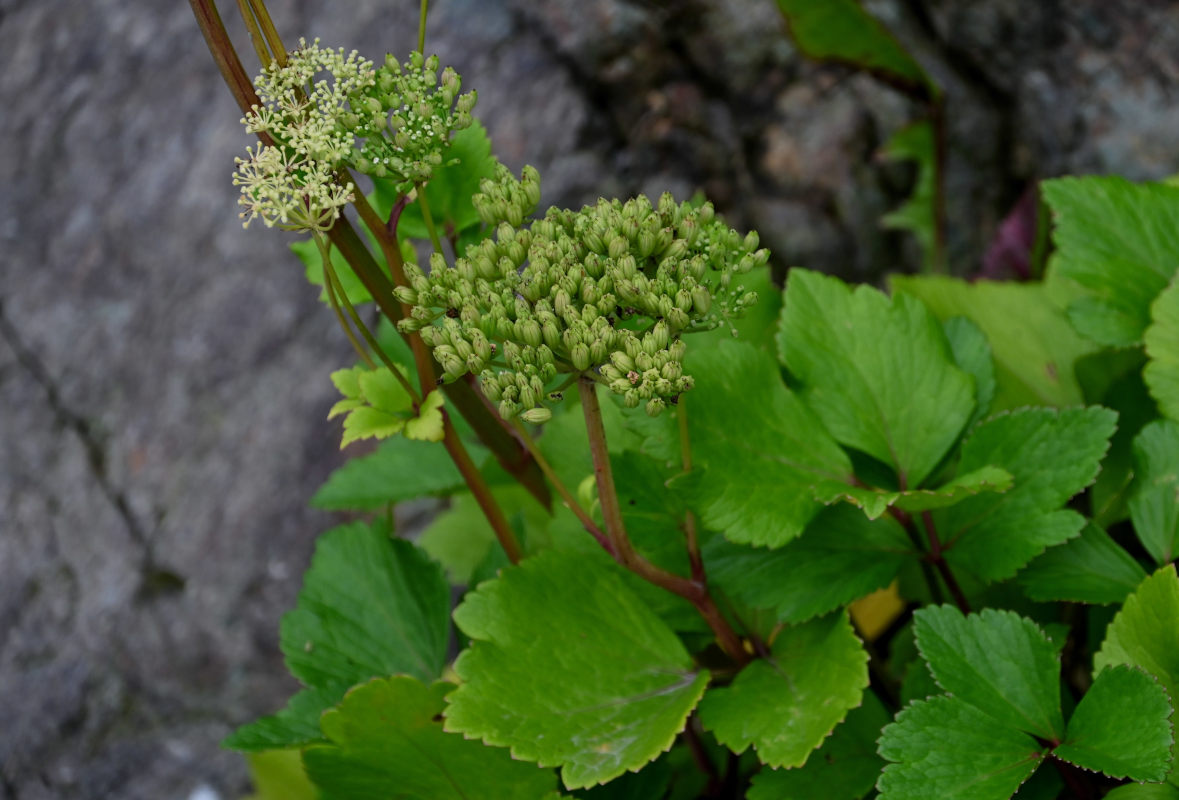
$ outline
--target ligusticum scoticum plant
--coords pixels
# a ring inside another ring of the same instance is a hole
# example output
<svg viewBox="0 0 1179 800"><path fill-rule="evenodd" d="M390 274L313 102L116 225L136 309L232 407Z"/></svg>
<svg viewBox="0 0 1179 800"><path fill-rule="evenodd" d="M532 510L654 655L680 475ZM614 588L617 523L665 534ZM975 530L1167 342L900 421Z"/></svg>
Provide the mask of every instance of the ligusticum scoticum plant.
<svg viewBox="0 0 1179 800"><path fill-rule="evenodd" d="M263 70L250 82L211 0L189 0L257 141L234 173L246 219L311 235L295 248L357 353L358 363L333 373L345 443L377 438L377 449L337 470L312 501L354 520L321 535L296 607L283 618L279 645L302 689L282 711L239 728L225 743L251 754L260 799L289 800L292 792L336 800L811 798L1179 798L1172 715L1179 682L1179 285L1179 187L1099 178L1050 180L1042 193L1054 216L1054 257L1045 283L1002 284L894 275L889 293L797 268L774 287L757 233L738 234L706 201L637 197L542 213L540 173L526 166L518 177L497 161L458 74L425 52L425 2L415 52L380 63L304 41L287 53L262 0L238 3ZM778 0L804 51L833 54L941 105L941 91L857 3ZM426 496L450 500L426 530L408 537L396 526L398 502ZM937 242L937 192L914 192L903 226ZM908 136L906 153L937 171L934 137Z"/></svg>

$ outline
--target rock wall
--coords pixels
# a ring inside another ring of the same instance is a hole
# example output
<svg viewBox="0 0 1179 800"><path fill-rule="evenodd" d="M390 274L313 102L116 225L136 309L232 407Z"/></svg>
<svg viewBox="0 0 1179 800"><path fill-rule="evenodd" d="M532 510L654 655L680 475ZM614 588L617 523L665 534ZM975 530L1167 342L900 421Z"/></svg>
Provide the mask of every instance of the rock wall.
<svg viewBox="0 0 1179 800"><path fill-rule="evenodd" d="M335 429L323 421L333 395L326 373L349 360L348 350L276 231L240 229L229 178L233 159L248 141L185 3L108 0L0 0L0 406L0 720L0 800L55 798L236 798L247 787L242 760L216 744L235 725L276 708L293 688L277 653L277 618L292 604L316 534L334 520L306 508L306 500L339 460ZM866 280L917 264L911 242L877 223L910 189L913 173L875 158L882 141L918 113L903 97L865 76L798 58L770 0L546 0L434 0L428 44L480 91L479 111L504 162L540 168L547 202L577 206L600 196L704 190L738 226L757 226L781 265L800 264ZM1065 172L1107 172L1152 179L1178 171L1179 4L1158 0L873 0L869 5L935 74L950 95L949 250L956 272L973 272L1000 222L1033 179ZM417 4L408 0L274 1L272 11L292 42L300 33L376 55L413 47Z"/></svg>

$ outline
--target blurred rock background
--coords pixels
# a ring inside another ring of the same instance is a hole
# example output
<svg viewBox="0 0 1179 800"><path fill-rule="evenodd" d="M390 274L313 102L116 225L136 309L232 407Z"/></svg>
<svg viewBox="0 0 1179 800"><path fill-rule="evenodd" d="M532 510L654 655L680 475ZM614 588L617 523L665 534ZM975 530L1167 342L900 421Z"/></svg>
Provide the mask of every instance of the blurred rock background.
<svg viewBox="0 0 1179 800"><path fill-rule="evenodd" d="M0 583L0 800L56 798L235 799L248 789L243 761L217 744L235 725L277 708L292 689L277 651L277 619L292 604L316 534L334 521L305 502L341 458L325 414L334 397L326 375L351 357L277 231L240 229L229 175L247 140L186 3L137 0L0 0ZM904 235L880 229L879 217L905 199L913 170L879 161L879 145L917 113L904 98L868 77L798 58L771 0L434 0L428 44L480 91L479 109L500 157L515 169L532 162L545 179L545 203L577 206L603 196L703 190L737 227L757 227L780 265L798 264L864 280L916 267L919 255ZM1160 178L1179 170L1179 3L1148 0L873 0L868 3L947 89L949 99L949 254L956 273L975 273L999 223L1034 179L1069 172ZM414 46L417 3L406 0L272 0L272 11L291 43L303 34L376 56Z"/></svg>

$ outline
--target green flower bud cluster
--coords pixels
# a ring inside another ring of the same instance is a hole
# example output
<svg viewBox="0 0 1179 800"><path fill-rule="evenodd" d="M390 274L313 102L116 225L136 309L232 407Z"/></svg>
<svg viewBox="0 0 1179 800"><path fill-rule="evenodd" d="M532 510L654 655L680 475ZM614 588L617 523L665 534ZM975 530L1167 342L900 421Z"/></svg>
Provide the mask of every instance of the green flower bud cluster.
<svg viewBox="0 0 1179 800"><path fill-rule="evenodd" d="M376 77L372 63L359 57L357 53L319 48L318 40L310 44L301 39L299 48L289 53L286 65L272 64L255 79L260 102L241 120L250 133L267 133L276 143L248 150L248 158L238 158L234 184L241 187L244 225L260 216L266 225L296 230L328 230L352 197L353 186L338 183L334 170L353 153L355 137L341 125L348 110L348 97L372 84ZM330 76L331 80L315 78L323 74Z"/></svg>
<svg viewBox="0 0 1179 800"><path fill-rule="evenodd" d="M473 123L471 113L476 101L475 91L460 95L461 77L449 66L439 74L439 61L436 55L426 57L415 51L403 65L390 55L376 72L372 82L358 88L350 97L350 111L343 118L345 130L364 140L362 146L351 162L361 172L394 181L402 191L429 180L435 169L440 166L452 132L469 127Z"/></svg>
<svg viewBox="0 0 1179 800"><path fill-rule="evenodd" d="M472 202L483 223L492 228L505 221L514 228L520 227L524 220L534 213L540 202L540 176L535 168L527 165L523 168L520 180L516 180L507 167L498 163L495 179L482 179L479 192L472 196Z"/></svg>
<svg viewBox="0 0 1179 800"><path fill-rule="evenodd" d="M683 372L684 333L716 327L757 300L733 282L734 276L767 263L769 251L757 249L757 235L742 236L716 219L710 203L695 209L665 194L655 206L644 196L625 202L603 200L578 212L550 209L545 217L521 228L501 220L493 237L471 246L452 267L436 254L427 273L411 263L405 269L411 285L397 289L398 299L412 306L411 316L401 323L403 330L419 330L444 369L444 381L455 380L468 372L478 375L482 388L507 419L523 412L531 422L548 417L546 403L561 399L548 389L559 373L590 374L622 397L629 408L642 404L653 417L693 386L693 378ZM498 219L520 184L512 180L508 186L484 186L482 204L496 208L486 219Z"/></svg>

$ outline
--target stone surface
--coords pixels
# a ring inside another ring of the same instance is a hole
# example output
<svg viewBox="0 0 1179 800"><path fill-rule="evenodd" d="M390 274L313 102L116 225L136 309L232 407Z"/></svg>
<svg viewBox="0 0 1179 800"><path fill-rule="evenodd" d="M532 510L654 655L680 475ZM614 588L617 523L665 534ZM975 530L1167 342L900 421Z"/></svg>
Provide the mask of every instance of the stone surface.
<svg viewBox="0 0 1179 800"><path fill-rule="evenodd" d="M341 458L325 416L333 395L326 373L349 360L348 349L276 231L241 230L228 177L247 140L185 4L88 0L0 0L0 108L0 551L0 798L234 798L247 789L243 762L216 744L234 725L276 708L292 689L277 652L277 618L291 605L317 533L334 518L307 510L305 501ZM906 236L879 228L879 216L904 200L913 174L875 158L880 145L921 110L871 78L799 60L768 0L641 2L637 0L436 0L429 27L429 45L480 91L479 112L506 164L539 166L546 202L576 206L606 195L706 192L737 226L757 225L779 261L866 279L919 263ZM948 90L949 253L957 272L975 272L1000 223L1032 180L1065 172L1117 172L1137 178L1165 177L1179 164L1179 8L1161 0L1092 0L1031 3L1008 0L874 0L870 4ZM344 4L273 0L280 28L375 54L413 47L417 4L408 0L349 0Z"/></svg>

